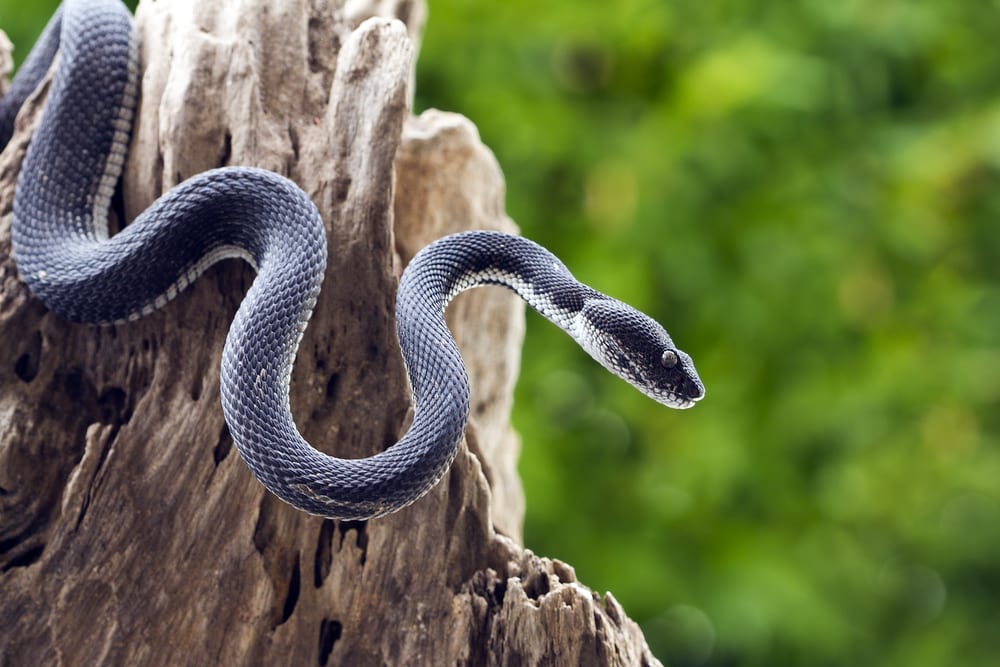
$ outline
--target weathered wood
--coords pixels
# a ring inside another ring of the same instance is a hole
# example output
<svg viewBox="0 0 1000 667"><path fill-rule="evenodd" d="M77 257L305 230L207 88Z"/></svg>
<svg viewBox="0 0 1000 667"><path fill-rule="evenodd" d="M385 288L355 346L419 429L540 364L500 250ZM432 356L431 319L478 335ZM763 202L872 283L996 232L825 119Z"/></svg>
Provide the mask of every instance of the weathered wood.
<svg viewBox="0 0 1000 667"><path fill-rule="evenodd" d="M0 96L5 93L9 84L9 78L13 68L12 50L13 46L5 32L0 29Z"/></svg>
<svg viewBox="0 0 1000 667"><path fill-rule="evenodd" d="M102 327L69 324L51 315L20 283L10 253L11 206L17 171L41 102L38 96L23 111L17 134L0 160L0 663L7 664L655 664L639 631L610 595L600 598L578 583L570 566L534 556L519 544L524 501L515 468L519 443L508 421L523 329L523 305L503 290L479 290L459 297L447 315L469 367L474 396L468 437L449 473L426 497L395 515L369 522L335 522L301 514L265 492L236 454L223 420L217 386L225 331L254 273L236 262L217 266L163 310L130 325ZM394 334L393 302L399 271L419 248L440 235L467 228L516 229L504 213L502 172L468 120L442 112L409 115L413 49L403 24L377 15L408 17L411 38L417 38L426 9L416 1L327 3L320 0L178 0L141 4L137 19L144 65L142 99L119 207L128 220L167 188L205 169L227 164L257 165L289 175L310 194L327 222L331 252L327 277L293 371L292 404L299 429L318 448L343 456L368 456L394 442L408 423L408 391Z"/></svg>

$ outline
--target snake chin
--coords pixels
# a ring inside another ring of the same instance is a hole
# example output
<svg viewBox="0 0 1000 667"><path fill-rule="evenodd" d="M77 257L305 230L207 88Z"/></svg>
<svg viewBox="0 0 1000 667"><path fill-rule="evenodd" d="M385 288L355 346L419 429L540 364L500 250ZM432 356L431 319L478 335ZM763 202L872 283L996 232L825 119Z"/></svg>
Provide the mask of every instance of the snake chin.
<svg viewBox="0 0 1000 667"><path fill-rule="evenodd" d="M649 396L659 402L670 407L682 410L692 408L702 398L700 397L695 399L685 398L674 395L667 397L659 397L651 395Z"/></svg>

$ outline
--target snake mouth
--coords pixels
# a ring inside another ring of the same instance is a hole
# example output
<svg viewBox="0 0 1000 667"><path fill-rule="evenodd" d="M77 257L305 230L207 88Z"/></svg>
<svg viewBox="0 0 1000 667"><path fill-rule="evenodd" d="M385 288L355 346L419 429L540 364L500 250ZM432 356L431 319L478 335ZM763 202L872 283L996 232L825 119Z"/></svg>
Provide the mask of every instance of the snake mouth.
<svg viewBox="0 0 1000 667"><path fill-rule="evenodd" d="M677 409L689 409L704 398L705 392L703 386L693 384L687 388L681 393L676 393L671 395L669 405Z"/></svg>
<svg viewBox="0 0 1000 667"><path fill-rule="evenodd" d="M704 398L705 390L701 382L695 379L685 379L684 381L669 387L663 387L653 392L646 391L642 385L636 384L636 387L658 402L674 409L688 409Z"/></svg>
<svg viewBox="0 0 1000 667"><path fill-rule="evenodd" d="M678 393L671 392L658 394L643 392L653 399L657 402L670 408L684 410L693 407L701 398L701 396L693 397Z"/></svg>

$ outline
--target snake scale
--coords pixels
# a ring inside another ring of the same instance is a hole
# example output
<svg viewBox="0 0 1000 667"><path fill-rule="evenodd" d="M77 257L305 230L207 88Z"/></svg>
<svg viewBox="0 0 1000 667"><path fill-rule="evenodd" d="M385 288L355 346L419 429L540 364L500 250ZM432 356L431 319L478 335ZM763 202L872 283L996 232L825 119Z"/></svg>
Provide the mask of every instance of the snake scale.
<svg viewBox="0 0 1000 667"><path fill-rule="evenodd" d="M457 293L479 285L504 285L573 338L602 365L660 403L677 408L690 407L705 394L690 357L676 347L663 327L642 313L577 281L558 258L524 237L479 230L445 237L422 249L407 266L399 284L396 309L397 334L412 391L413 423L399 442L370 458L341 459L318 452L299 435L290 410L289 386L294 357L318 295L327 262L325 227L315 206L297 185L276 173L245 167L224 167L200 174L174 187L118 233L109 236L108 217L112 195L122 171L138 96L138 52L129 11L117 0L66 0L55 14L0 103L0 148L9 143L17 110L42 79L58 52L57 73L19 174L12 227L13 254L23 281L48 308L67 320L101 324L135 319L165 304L215 262L228 257L242 257L258 271L228 331L222 359L221 389L223 413L240 454L258 479L274 494L303 511L332 518L365 519L390 513L418 499L442 477L456 455L469 415L469 389L466 369L442 314Z"/></svg>

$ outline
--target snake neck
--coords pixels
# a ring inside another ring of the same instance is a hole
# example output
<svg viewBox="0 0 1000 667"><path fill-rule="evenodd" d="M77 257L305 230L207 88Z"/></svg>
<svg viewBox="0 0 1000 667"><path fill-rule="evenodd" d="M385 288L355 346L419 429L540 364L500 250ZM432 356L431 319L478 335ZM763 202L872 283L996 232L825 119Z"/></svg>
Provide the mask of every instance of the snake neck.
<svg viewBox="0 0 1000 667"><path fill-rule="evenodd" d="M579 317L587 300L609 298L576 280L565 265L553 254L541 246L525 238L494 231L472 231L450 236L428 246L414 258L400 286L400 300L405 301L411 282L418 283L423 293L440 294L442 311L460 292L479 286L498 285L514 291L534 310L576 339L580 324Z"/></svg>
<svg viewBox="0 0 1000 667"><path fill-rule="evenodd" d="M688 355L678 349L662 326L647 315L578 281L558 258L544 248L524 238L492 231L474 231L450 236L432 244L415 256L401 281L397 312L407 312L414 294L434 294L440 313L456 295L466 289L482 285L501 285L515 291L531 307L564 331L598 363L654 400L676 408L690 407L704 395L704 389ZM408 345L401 328L400 339L406 358Z"/></svg>

